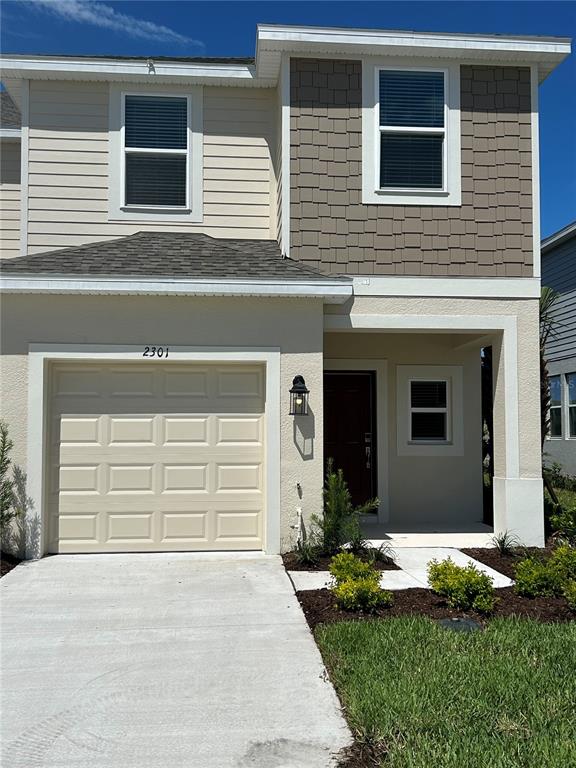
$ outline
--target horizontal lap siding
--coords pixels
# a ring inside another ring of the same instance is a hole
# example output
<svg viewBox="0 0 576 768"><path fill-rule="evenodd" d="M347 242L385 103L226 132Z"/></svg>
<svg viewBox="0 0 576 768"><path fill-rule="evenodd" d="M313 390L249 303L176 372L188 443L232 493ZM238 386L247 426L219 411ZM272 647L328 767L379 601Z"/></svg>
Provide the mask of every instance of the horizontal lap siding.
<svg viewBox="0 0 576 768"><path fill-rule="evenodd" d="M362 205L362 111L362 64L358 61L291 59L291 257L330 272L357 274L485 276L532 276L532 198L530 72L529 68L461 66L462 206L434 206Z"/></svg>
<svg viewBox="0 0 576 768"><path fill-rule="evenodd" d="M20 142L11 141L2 143L0 150L0 258L10 258L20 255L20 203L21 199L20 182Z"/></svg>
<svg viewBox="0 0 576 768"><path fill-rule="evenodd" d="M124 236L143 230L198 231L217 237L271 238L275 235L271 212L275 206L275 179L270 150L272 140L274 97L271 91L235 88L204 88L203 222L199 224L170 224L139 222L109 221L108 166L108 88L107 84L44 81L30 83L29 206L28 249L30 253Z"/></svg>
<svg viewBox="0 0 576 768"><path fill-rule="evenodd" d="M553 307L553 315L555 322L553 333L547 344L547 355L550 362L576 356L576 235L570 239L544 254L542 258L542 284L555 290L558 294L558 298Z"/></svg>

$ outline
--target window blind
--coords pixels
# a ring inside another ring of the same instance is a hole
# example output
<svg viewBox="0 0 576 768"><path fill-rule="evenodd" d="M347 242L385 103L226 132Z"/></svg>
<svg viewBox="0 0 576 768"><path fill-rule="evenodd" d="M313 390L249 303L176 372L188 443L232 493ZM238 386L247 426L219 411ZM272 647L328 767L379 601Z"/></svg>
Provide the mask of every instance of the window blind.
<svg viewBox="0 0 576 768"><path fill-rule="evenodd" d="M127 205L181 207L186 206L186 155L162 155L126 153L125 196Z"/></svg>
<svg viewBox="0 0 576 768"><path fill-rule="evenodd" d="M411 439L415 441L434 440L441 441L446 440L446 413L438 412L413 412L411 423Z"/></svg>
<svg viewBox="0 0 576 768"><path fill-rule="evenodd" d="M130 148L167 149L187 149L187 100L183 98L139 96L126 96L125 103L125 146Z"/></svg>
<svg viewBox="0 0 576 768"><path fill-rule="evenodd" d="M382 70L380 74L379 88L380 114L380 122L381 126L428 127L444 127L444 74L440 72L423 72L399 70Z"/></svg>
<svg viewBox="0 0 576 768"><path fill-rule="evenodd" d="M443 136L431 135L382 133L380 138L381 142L380 163L380 188L418 188L443 189Z"/></svg>
<svg viewBox="0 0 576 768"><path fill-rule="evenodd" d="M445 408L447 403L446 381L411 381L411 408Z"/></svg>

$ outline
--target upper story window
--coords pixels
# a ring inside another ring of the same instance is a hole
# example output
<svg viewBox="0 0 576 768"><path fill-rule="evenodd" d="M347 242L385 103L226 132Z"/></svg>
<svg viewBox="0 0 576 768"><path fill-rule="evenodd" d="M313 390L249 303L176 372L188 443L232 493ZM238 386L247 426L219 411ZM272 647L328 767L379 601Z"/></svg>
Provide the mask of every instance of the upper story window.
<svg viewBox="0 0 576 768"><path fill-rule="evenodd" d="M568 417L568 433L570 438L576 438L576 373L570 373L566 375L567 391Z"/></svg>
<svg viewBox="0 0 576 768"><path fill-rule="evenodd" d="M386 70L379 70L379 176L381 189L433 189L442 190L444 186L445 97L445 73L404 70Z"/></svg>
<svg viewBox="0 0 576 768"><path fill-rule="evenodd" d="M441 68L429 67L414 68L390 63L378 65L365 60L363 64L362 175L362 200L364 204L423 205L461 205L460 122L459 66L454 63Z"/></svg>
<svg viewBox="0 0 576 768"><path fill-rule="evenodd" d="M189 104L187 97L174 97L135 95L124 95L124 201L126 206L150 207L187 208L189 188L188 179L189 136L188 123Z"/></svg>
<svg viewBox="0 0 576 768"><path fill-rule="evenodd" d="M123 91L119 86L110 86L110 157L109 172L110 194L110 218L114 220L151 221L159 224L173 222L198 222L202 220L203 121L201 87L179 88L164 92L160 89L143 86L136 91Z"/></svg>

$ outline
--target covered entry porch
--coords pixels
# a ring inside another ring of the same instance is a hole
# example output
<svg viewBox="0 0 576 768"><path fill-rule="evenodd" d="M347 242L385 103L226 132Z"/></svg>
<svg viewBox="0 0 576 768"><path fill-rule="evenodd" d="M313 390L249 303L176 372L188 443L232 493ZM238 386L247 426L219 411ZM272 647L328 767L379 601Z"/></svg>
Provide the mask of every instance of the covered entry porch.
<svg viewBox="0 0 576 768"><path fill-rule="evenodd" d="M488 546L494 533L511 532L527 545L543 545L542 485L540 463L537 334L537 320L527 302L520 307L524 314L434 314L406 314L408 300L403 300L403 314L328 312L325 316L324 357L324 459L333 458L336 466L343 469L356 504L377 496L380 503L376 514L363 518L366 539L390 542L394 546ZM491 348L493 361L491 394L491 457L489 474L483 458L483 442L486 438L482 408L481 349ZM483 487L490 481L489 499ZM402 300L387 299L389 306Z"/></svg>

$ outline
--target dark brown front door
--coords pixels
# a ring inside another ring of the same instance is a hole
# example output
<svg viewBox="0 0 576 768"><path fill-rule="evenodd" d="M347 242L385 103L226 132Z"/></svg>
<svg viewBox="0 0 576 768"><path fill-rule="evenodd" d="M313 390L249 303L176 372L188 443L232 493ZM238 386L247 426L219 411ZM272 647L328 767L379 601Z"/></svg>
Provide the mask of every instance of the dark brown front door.
<svg viewBox="0 0 576 768"><path fill-rule="evenodd" d="M342 469L355 505L359 505L376 496L376 452L375 373L370 371L325 371L324 376L324 453L326 461L332 457L335 469Z"/></svg>

